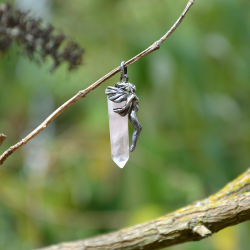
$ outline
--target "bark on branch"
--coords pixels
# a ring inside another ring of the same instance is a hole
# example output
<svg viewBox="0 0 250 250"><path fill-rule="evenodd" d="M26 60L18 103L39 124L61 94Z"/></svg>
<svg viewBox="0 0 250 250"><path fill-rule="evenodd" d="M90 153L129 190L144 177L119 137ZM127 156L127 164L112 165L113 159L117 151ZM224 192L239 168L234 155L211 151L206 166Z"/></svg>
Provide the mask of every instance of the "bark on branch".
<svg viewBox="0 0 250 250"><path fill-rule="evenodd" d="M250 219L250 168L249 170L227 185L217 193L204 200L200 201L159 218L143 224L137 225L112 233L74 242L62 243L41 249L42 250L152 250L183 243L190 241L197 241L207 237L220 230L229 226L235 225Z"/></svg>
<svg viewBox="0 0 250 250"><path fill-rule="evenodd" d="M120 71L120 67L117 67L84 90L78 92L76 95L66 102L55 111L41 124L33 131L26 137L16 144L11 147L0 156L0 165L2 165L5 160L13 153L24 145L38 134L43 130L59 115L70 106L77 101L85 97L89 93L95 89L99 86L104 82L116 74ZM188 11L194 3L194 0L189 0L187 5L183 12L179 18L167 33L161 38L150 46L145 50L131 59L125 63L125 67L127 67L145 56L160 48L161 44L170 36L181 23L185 16Z"/></svg>

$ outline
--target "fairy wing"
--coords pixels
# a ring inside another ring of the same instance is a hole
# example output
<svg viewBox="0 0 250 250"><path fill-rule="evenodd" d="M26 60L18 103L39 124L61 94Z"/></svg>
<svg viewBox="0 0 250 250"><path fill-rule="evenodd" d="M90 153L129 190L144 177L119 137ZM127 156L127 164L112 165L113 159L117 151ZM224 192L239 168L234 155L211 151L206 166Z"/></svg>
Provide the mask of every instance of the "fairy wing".
<svg viewBox="0 0 250 250"><path fill-rule="evenodd" d="M121 108L115 108L114 111L115 112L119 114L121 116L125 116L130 113L132 107L132 103L130 103L127 108L126 106L125 106Z"/></svg>
<svg viewBox="0 0 250 250"><path fill-rule="evenodd" d="M119 88L109 86L109 87L106 88L105 93L108 97L109 100L114 102L119 103L123 101L126 101L129 95L130 94L125 91Z"/></svg>
<svg viewBox="0 0 250 250"><path fill-rule="evenodd" d="M129 93L128 93L124 90L120 88L114 87L110 87L110 86L106 88L105 93L108 97L109 100L114 102L117 103L124 102L122 101L127 101L130 95ZM119 108L115 108L114 111L115 112L122 116L126 116L130 111L132 107L132 103L128 103L130 104L126 107L126 105L123 107Z"/></svg>

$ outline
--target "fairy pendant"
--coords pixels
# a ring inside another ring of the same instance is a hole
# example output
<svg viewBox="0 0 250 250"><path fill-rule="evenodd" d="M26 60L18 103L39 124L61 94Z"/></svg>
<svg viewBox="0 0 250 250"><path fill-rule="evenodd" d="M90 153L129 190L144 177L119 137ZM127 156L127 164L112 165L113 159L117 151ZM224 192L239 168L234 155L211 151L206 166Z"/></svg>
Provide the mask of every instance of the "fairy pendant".
<svg viewBox="0 0 250 250"><path fill-rule="evenodd" d="M136 147L137 143L142 127L137 118L137 114L139 110L139 98L135 95L136 88L133 84L128 82L127 68L124 67L125 60L123 61L120 68L121 72L120 82L116 83L114 87L110 86L106 88L105 93L108 99L109 119L110 136L111 148L111 155L113 160L120 168L124 167L129 158L129 151L128 128L128 119L135 130L132 137L132 144L130 148L131 153ZM127 80L123 81L124 77Z"/></svg>

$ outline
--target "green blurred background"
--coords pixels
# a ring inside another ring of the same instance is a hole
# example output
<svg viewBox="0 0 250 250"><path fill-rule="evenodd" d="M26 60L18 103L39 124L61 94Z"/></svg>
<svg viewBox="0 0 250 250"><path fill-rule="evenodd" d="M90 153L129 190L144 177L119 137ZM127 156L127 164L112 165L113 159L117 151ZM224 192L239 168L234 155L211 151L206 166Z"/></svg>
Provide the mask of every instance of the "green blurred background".
<svg viewBox="0 0 250 250"><path fill-rule="evenodd" d="M0 169L0 249L10 250L14 249L23 250L36 248L64 241L78 240L150 220L213 194L249 167L250 159L250 105L249 101L250 87L249 83L250 77L250 4L249 0L197 0L181 25L159 50L131 65L128 70L130 79L137 87L137 94L140 99L140 110L138 117L143 127L137 148L131 155L125 169L119 169L112 161L110 155L109 132L105 88L119 81L119 74L113 77L64 112L38 136L6 160ZM49 1L17 0L10 3L33 11L74 39L85 48L84 65L72 73L67 73L67 65L60 66L54 74L50 74L51 61L40 67L20 55L16 46L0 60L0 132L9 136L0 149L3 152L31 132L54 110L74 95L119 65L122 60L127 60L139 53L161 37L175 22L187 4L187 0L53 0ZM248 250L250 243L250 223L246 223L226 229L208 239L167 248L173 250ZM130 125L130 135L134 131Z"/></svg>

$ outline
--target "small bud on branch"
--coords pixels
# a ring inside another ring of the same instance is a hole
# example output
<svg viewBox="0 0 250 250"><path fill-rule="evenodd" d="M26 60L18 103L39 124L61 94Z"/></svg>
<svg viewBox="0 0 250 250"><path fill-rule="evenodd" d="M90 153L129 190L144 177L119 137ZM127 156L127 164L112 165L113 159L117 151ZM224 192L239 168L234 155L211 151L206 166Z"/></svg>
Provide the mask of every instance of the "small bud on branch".
<svg viewBox="0 0 250 250"><path fill-rule="evenodd" d="M2 134L0 134L0 146L1 146L3 142L6 138L6 135Z"/></svg>

